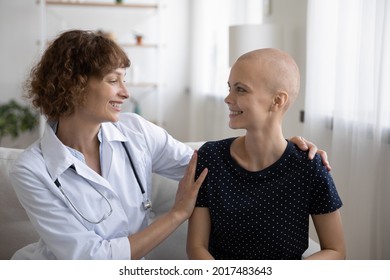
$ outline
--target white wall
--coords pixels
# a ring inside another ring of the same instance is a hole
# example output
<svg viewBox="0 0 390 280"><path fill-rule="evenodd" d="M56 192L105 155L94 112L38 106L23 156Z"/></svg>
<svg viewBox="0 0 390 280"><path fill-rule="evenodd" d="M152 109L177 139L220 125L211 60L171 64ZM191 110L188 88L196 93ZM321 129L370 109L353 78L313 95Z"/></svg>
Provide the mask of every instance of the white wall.
<svg viewBox="0 0 390 280"><path fill-rule="evenodd" d="M18 1L0 1L0 62L1 66L0 71L0 103L6 102L12 98L17 100L23 103L22 94L22 88L23 82L27 76L30 68L34 61L39 55L39 48L38 44L39 32L39 19L38 8L34 1L24 0ZM24 147L37 138L38 134L37 131L32 133L25 133L21 139L16 140L6 137L1 144L3 146L16 147Z"/></svg>
<svg viewBox="0 0 390 280"><path fill-rule="evenodd" d="M305 84L306 62L306 38L307 0L271 0L270 15L264 17L264 22L280 24L284 30L284 48L296 61L300 69L301 75L301 87L300 94L292 107L288 111L284 120L283 129L285 137L289 137L303 134L303 123L300 123L299 119L301 110L304 110L305 102Z"/></svg>
<svg viewBox="0 0 390 280"><path fill-rule="evenodd" d="M162 97L163 111L163 126L176 138L182 141L191 141L188 138L189 98L188 90L189 80L189 62L190 48L189 31L190 25L189 0L168 0L166 11L164 14L164 28L165 32L163 36L163 41L166 47L166 51L164 55L164 60L162 64L162 72L164 76L164 84Z"/></svg>
<svg viewBox="0 0 390 280"><path fill-rule="evenodd" d="M39 16L37 6L34 1L26 0L20 1L0 1L0 44L1 48L0 55L1 67L0 72L0 102L6 101L10 98L18 98L21 94L22 89L21 86L22 82L25 78L32 63L39 53L38 39L39 37Z"/></svg>

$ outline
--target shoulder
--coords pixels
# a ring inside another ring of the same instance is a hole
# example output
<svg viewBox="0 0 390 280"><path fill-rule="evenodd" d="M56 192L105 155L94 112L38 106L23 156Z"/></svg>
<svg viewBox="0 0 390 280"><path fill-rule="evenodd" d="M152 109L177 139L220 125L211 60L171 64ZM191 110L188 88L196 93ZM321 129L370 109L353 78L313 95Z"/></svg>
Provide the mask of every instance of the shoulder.
<svg viewBox="0 0 390 280"><path fill-rule="evenodd" d="M115 124L122 132L127 138L139 141L142 139L148 143L152 143L156 141L160 141L164 142L168 137L168 133L162 128L153 123L134 113L122 113L120 116L120 120Z"/></svg>
<svg viewBox="0 0 390 280"><path fill-rule="evenodd" d="M229 148L231 144L235 138L227 138L225 139L213 141L208 141L203 144L199 150L201 152L211 152L209 151L220 152L221 150L225 150L228 146Z"/></svg>
<svg viewBox="0 0 390 280"><path fill-rule="evenodd" d="M314 158L311 160L310 160L308 155L308 151L304 151L299 149L299 147L291 142L289 142L289 150L288 152L290 156L291 157L297 161L307 164L309 166L313 166L322 165L322 163L321 158L319 154L315 154Z"/></svg>
<svg viewBox="0 0 390 280"><path fill-rule="evenodd" d="M119 122L117 124L128 129L134 130L135 131L139 131L144 129L147 127L154 127L152 126L158 127L146 119L145 119L139 115L134 113L122 113L120 116Z"/></svg>
<svg viewBox="0 0 390 280"><path fill-rule="evenodd" d="M11 165L9 171L10 178L15 191L20 188L24 188L24 182L30 181L47 176L48 174L45 161L40 146L40 142L37 142L33 144L20 153ZM33 187L38 187L36 183Z"/></svg>
<svg viewBox="0 0 390 280"><path fill-rule="evenodd" d="M40 143L41 142L37 141L31 145L27 148L19 153L14 162L11 168L11 172L15 169L19 167L27 167L32 166L36 169L36 165L43 161L42 151L40 147Z"/></svg>
<svg viewBox="0 0 390 280"><path fill-rule="evenodd" d="M221 140L213 141L209 141L205 143L199 148L198 153L198 162L200 165L205 164L207 165L211 163L214 165L214 163L218 163L215 165L218 165L225 159L230 156L230 147L231 143L236 138L230 138Z"/></svg>
<svg viewBox="0 0 390 280"><path fill-rule="evenodd" d="M149 151L151 156L167 160L172 159L174 161L179 160L188 163L193 151L189 146L177 140L169 134L166 130L134 113L123 113L120 117L120 121L116 124L130 141L131 145L144 152Z"/></svg>

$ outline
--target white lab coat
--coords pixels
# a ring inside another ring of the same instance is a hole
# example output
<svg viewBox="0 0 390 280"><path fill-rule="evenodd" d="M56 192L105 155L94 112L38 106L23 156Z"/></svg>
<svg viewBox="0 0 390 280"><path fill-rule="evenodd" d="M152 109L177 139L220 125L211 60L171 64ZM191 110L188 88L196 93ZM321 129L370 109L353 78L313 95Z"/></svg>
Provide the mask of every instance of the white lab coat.
<svg viewBox="0 0 390 280"><path fill-rule="evenodd" d="M70 149L62 144L56 136L51 126L47 126L43 137L24 151L15 163L10 173L13 186L34 227L41 237L39 242L27 246L16 252L13 259L129 259L131 250L127 237L137 232L147 226L149 210L145 210L142 204L143 198L122 143L126 143L139 177L146 191L146 195L150 198L152 171L177 180L181 179L192 154L192 149L174 139L164 130L134 114L122 114L119 123L102 123L100 136L102 177L71 153ZM105 214L109 212L109 205L96 190L100 191L110 201L113 211L107 219L98 224L92 224L83 219L69 204L54 182L57 178L71 201L83 215L93 221L97 221ZM69 167L74 166L75 170Z"/></svg>

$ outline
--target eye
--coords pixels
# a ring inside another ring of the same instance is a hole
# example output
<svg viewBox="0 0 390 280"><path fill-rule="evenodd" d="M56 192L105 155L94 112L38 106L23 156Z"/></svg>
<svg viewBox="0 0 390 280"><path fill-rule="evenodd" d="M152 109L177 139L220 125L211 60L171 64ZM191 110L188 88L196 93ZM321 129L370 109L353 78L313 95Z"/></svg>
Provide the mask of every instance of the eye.
<svg viewBox="0 0 390 280"><path fill-rule="evenodd" d="M242 93L246 92L246 89L242 88L244 87L237 86L236 89L236 91Z"/></svg>

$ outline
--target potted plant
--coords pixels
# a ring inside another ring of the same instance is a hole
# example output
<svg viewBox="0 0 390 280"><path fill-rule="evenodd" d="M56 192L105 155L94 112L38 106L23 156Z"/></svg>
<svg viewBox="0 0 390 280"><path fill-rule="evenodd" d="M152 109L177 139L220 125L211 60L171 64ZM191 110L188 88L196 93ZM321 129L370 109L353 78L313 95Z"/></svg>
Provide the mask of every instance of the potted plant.
<svg viewBox="0 0 390 280"><path fill-rule="evenodd" d="M39 118L38 114L33 111L29 106L24 106L20 104L14 100L10 100L8 103L0 104L0 145L3 137L8 136L12 137L13 139L17 137L22 133L27 131L31 131L37 127L39 123Z"/></svg>

